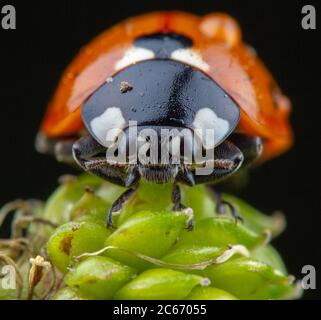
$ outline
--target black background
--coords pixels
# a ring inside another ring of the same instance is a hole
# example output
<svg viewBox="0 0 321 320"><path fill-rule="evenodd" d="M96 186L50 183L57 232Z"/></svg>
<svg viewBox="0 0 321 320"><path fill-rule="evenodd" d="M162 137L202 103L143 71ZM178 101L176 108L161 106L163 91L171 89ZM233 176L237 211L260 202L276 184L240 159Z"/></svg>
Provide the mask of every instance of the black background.
<svg viewBox="0 0 321 320"><path fill-rule="evenodd" d="M210 1L74 1L9 1L0 1L0 6L7 4L15 5L17 12L17 30L10 31L0 30L0 106L1 174L0 205L17 198L37 198L44 199L55 189L59 175L72 171L69 167L59 164L55 160L36 153L33 147L34 139L48 101L53 92L63 70L82 46L103 30L126 17L150 11L164 9L177 9L202 14L214 11L222 11L230 14L238 20L242 28L245 41L253 46L274 75L281 87L293 102L293 112L291 120L294 128L296 140L294 148L286 154L260 167L252 174L249 185L243 192L242 197L267 214L279 208L286 213L288 225L286 231L274 243L284 258L290 273L300 278L302 265L312 264L316 267L318 283L321 276L321 260L320 177L321 67L321 3L316 1L246 1L242 0ZM317 30L302 30L301 25L301 7L306 4L313 4L317 11ZM321 298L315 289L305 292L304 298Z"/></svg>

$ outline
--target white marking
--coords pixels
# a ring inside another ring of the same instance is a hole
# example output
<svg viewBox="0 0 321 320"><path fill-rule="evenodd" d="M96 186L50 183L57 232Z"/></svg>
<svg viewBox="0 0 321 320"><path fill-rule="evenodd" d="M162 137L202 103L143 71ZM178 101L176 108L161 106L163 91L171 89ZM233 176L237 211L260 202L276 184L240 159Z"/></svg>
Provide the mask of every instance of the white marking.
<svg viewBox="0 0 321 320"><path fill-rule="evenodd" d="M155 55L153 51L143 48L135 47L133 47L126 51L124 55L121 59L116 62L115 67L117 71L124 68L128 66L136 63L140 61L152 59L156 56Z"/></svg>
<svg viewBox="0 0 321 320"><path fill-rule="evenodd" d="M111 107L106 110L102 115L93 119L90 124L92 130L94 134L98 139L100 143L106 147L110 147L114 143L116 139L122 131L125 126L126 122L124 118L120 109L116 107Z"/></svg>
<svg viewBox="0 0 321 320"><path fill-rule="evenodd" d="M193 124L196 130L195 131L197 135L199 135L202 140L203 146L207 150L214 148L222 139L228 133L230 126L228 121L224 119L218 117L212 109L208 108L201 108L197 113L194 120Z"/></svg>
<svg viewBox="0 0 321 320"><path fill-rule="evenodd" d="M177 60L198 68L203 71L208 71L210 68L208 64L204 61L200 54L196 50L192 49L188 49L180 48L182 49L178 49L173 52L172 51L171 57L173 60Z"/></svg>

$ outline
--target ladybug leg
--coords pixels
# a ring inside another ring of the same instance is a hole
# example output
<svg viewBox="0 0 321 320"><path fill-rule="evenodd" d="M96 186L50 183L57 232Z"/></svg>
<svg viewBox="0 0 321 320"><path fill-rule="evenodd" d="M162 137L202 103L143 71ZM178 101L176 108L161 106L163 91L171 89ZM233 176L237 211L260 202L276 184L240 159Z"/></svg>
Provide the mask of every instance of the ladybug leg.
<svg viewBox="0 0 321 320"><path fill-rule="evenodd" d="M244 158L243 152L231 141L226 141L219 146L215 150L214 169L210 175L198 175L194 167L192 172L196 183L209 183L213 184L218 183L231 176L240 169L241 165L243 164ZM216 212L220 215L225 213L227 208L229 208L232 215L236 221L243 221L239 214L236 208L229 202L224 200L219 192L215 191L209 187L210 192L213 198L216 203Z"/></svg>
<svg viewBox="0 0 321 320"><path fill-rule="evenodd" d="M83 169L101 177L106 180L119 185L124 186L129 188L115 201L109 210L106 223L108 228L113 228L113 214L120 211L125 203L129 201L134 194L136 190L140 177L139 173L136 166L134 166L129 170L128 166L124 166L115 164L111 164L105 159L89 159L107 150L90 137L86 137L80 139L74 143L72 148L73 156L76 161Z"/></svg>
<svg viewBox="0 0 321 320"><path fill-rule="evenodd" d="M117 165L113 165L107 162L106 158L91 159L102 153L106 153L106 148L97 143L91 136L81 138L74 143L72 147L72 153L74 160L84 171L90 172L112 183L122 186L126 186L126 181L131 172L128 175L127 170L128 168L123 166Z"/></svg>
<svg viewBox="0 0 321 320"><path fill-rule="evenodd" d="M72 137L64 139L50 138L41 133L38 133L35 143L36 150L40 153L50 155L56 156L57 161L71 165L75 167L75 160L73 156L72 148L74 143L80 138L78 137Z"/></svg>
<svg viewBox="0 0 321 320"><path fill-rule="evenodd" d="M68 164L74 165L75 163L75 161L72 152L73 144L75 143L76 139L73 140L71 139L67 140L63 140L59 141L55 144L54 150L54 154L57 160L57 161Z"/></svg>
<svg viewBox="0 0 321 320"><path fill-rule="evenodd" d="M114 228L113 223L113 214L118 212L121 211L122 207L130 200L135 193L140 179L140 176L136 166L127 174L127 175L124 181L125 186L129 188L129 189L124 192L112 205L108 213L107 219L107 223L106 224L108 228Z"/></svg>
<svg viewBox="0 0 321 320"><path fill-rule="evenodd" d="M72 144L72 154L74 159L80 167L81 167L86 171L90 171L92 168L93 162L94 161L89 159L91 158L106 150L106 149L95 141L92 137L88 136L89 137L85 137L81 138Z"/></svg>
<svg viewBox="0 0 321 320"><path fill-rule="evenodd" d="M107 219L107 223L106 224L108 228L115 228L113 225L113 215L116 213L120 212L123 207L132 197L135 194L136 190L136 186L125 191L113 204L110 209L108 213Z"/></svg>
<svg viewBox="0 0 321 320"><path fill-rule="evenodd" d="M173 206L172 211L186 211L186 213L190 215L187 228L189 231L193 230L194 226L194 219L193 212L191 208L186 208L181 202L181 192L179 186L175 183L173 187L172 194L172 201L174 205Z"/></svg>
<svg viewBox="0 0 321 320"><path fill-rule="evenodd" d="M223 199L222 194L218 191L212 190L214 189L209 188L209 191L213 198L216 204L216 208L215 210L218 215L222 215L226 213L226 208L229 208L231 214L235 221L237 222L239 221L243 223L243 219L240 215L239 212L234 205L227 201Z"/></svg>
<svg viewBox="0 0 321 320"><path fill-rule="evenodd" d="M35 147L38 152L44 154L54 155L55 146L56 144L59 140L54 138L50 138L43 134L44 133L39 132L36 137L35 142Z"/></svg>
<svg viewBox="0 0 321 320"><path fill-rule="evenodd" d="M208 183L215 184L220 182L226 179L232 175L239 170L244 160L243 152L233 143L229 141L225 141L215 149L214 153L215 157L213 161L212 166L213 170L210 174L206 174L197 171L197 168L201 168L204 167L205 163L197 163L193 164L188 168L192 173L196 184L204 183Z"/></svg>
<svg viewBox="0 0 321 320"><path fill-rule="evenodd" d="M224 143L221 149L218 153L220 157L232 159L234 153L237 154L233 149L237 148L243 156L242 168L250 166L255 160L259 158L263 150L263 144L261 138L254 136L250 136L238 133L235 133L229 137L229 143ZM222 195L219 191L213 190L213 187L210 187L209 190L213 197L216 204L216 213L219 215L225 214L227 207L231 214L236 221L243 221L243 220L235 206L229 202L223 199ZM220 168L216 166L216 175L224 171ZM231 176L231 174L226 172L226 177L231 177L233 180L234 175ZM214 176L215 174L215 168L214 170Z"/></svg>
<svg viewBox="0 0 321 320"><path fill-rule="evenodd" d="M73 144L77 139L76 137L72 137L64 139L50 138L41 133L38 133L35 143L35 147L38 152L43 154L52 155L56 157L57 161L69 164L74 166L74 160L72 156L72 148Z"/></svg>
<svg viewBox="0 0 321 320"><path fill-rule="evenodd" d="M174 211L178 211L182 210L186 208L182 203L181 205L181 192L179 186L176 184L174 184L172 192L172 198L173 206L172 210Z"/></svg>

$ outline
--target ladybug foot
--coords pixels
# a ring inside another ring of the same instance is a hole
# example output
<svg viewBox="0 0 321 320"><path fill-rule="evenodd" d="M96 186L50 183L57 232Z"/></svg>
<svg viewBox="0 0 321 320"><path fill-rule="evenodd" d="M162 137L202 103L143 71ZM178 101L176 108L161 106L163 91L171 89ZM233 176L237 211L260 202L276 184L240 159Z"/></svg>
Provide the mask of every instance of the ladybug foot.
<svg viewBox="0 0 321 320"><path fill-rule="evenodd" d="M194 228L194 218L193 209L185 207L181 202L181 194L180 189L178 185L174 185L172 193L172 201L174 204L172 208L172 211L181 211L185 213L188 217L188 221L186 229L191 232Z"/></svg>
<svg viewBox="0 0 321 320"><path fill-rule="evenodd" d="M216 204L216 212L218 215L222 215L226 213L226 208L228 207L230 211L231 215L234 219L236 223L240 222L243 223L244 221L243 219L234 205L227 201L223 200L222 200Z"/></svg>
<svg viewBox="0 0 321 320"><path fill-rule="evenodd" d="M136 191L136 188L131 188L124 192L113 204L109 210L106 224L107 228L112 229L116 229L116 228L113 224L113 215L116 213L120 212L125 204L129 201Z"/></svg>
<svg viewBox="0 0 321 320"><path fill-rule="evenodd" d="M226 208L228 208L230 212L236 223L240 222L243 223L244 221L239 212L234 205L227 201L223 199L221 193L217 192L214 191L214 193L212 192L210 193L214 195L214 199L216 203L216 207L215 212L216 210L217 215L222 215L226 214Z"/></svg>

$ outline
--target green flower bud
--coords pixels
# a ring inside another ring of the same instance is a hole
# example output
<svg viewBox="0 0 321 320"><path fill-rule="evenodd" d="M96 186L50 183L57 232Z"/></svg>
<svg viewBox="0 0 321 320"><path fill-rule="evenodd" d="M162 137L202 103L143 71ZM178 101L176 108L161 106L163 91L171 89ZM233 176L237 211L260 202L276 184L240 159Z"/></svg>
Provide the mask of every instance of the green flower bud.
<svg viewBox="0 0 321 320"><path fill-rule="evenodd" d="M136 252L155 258L159 258L165 254L173 245L181 234L183 229L187 226L187 222L189 218L184 212L164 212L160 213L143 212L135 214L119 227L106 241L105 246L110 246L116 248L111 250L107 251L107 255L117 260L134 267L141 269L147 268L148 264L140 259L134 258L136 257L126 251Z"/></svg>
<svg viewBox="0 0 321 320"><path fill-rule="evenodd" d="M236 223L233 219L225 218L207 218L198 222L192 232L186 232L182 233L178 246L194 245L201 246L206 246L225 247L229 245L238 244L244 245L246 248L250 249L261 244L263 244L266 239L266 234L259 234L248 229L240 223Z"/></svg>
<svg viewBox="0 0 321 320"><path fill-rule="evenodd" d="M239 211L245 223L236 223L228 211L225 216L218 216L215 212L216 203L203 185L192 188L182 187L182 203L189 208L181 212L172 212L171 192L172 184L158 185L141 182L136 193L113 218L115 229L107 229L105 223L110 206L125 189L105 182L93 176L83 175L78 178L65 178L63 183L47 202L43 211L41 206L26 218L30 224L26 233L20 232L17 239L0 240L0 250L4 258L16 266L19 276L19 290L2 290L0 285L0 299L28 298L65 300L90 299L206 299L220 300L241 299L286 299L300 297L298 287L292 284L293 279L288 274L279 253L269 244L271 234L274 238L283 230L285 223L281 215L266 216L243 201L230 195L224 195L224 199L233 204ZM30 259L44 254L44 248L48 252L51 269L42 277L37 278L32 295L28 289L28 279L30 279ZM194 210L195 226L193 231L186 230ZM61 289L61 284L67 285ZM5 209L3 215L8 214Z"/></svg>
<svg viewBox="0 0 321 320"><path fill-rule="evenodd" d="M204 274L211 279L213 286L225 290L240 299L281 299L288 296L293 292L292 279L286 276L279 271L274 269L270 266L262 262L245 258L241 258L237 259L233 259L221 264L212 265L204 271Z"/></svg>
<svg viewBox="0 0 321 320"><path fill-rule="evenodd" d="M89 175L79 176L78 180L76 177L67 177L63 178L62 184L52 195L47 202L46 207L44 213L44 217L53 222L59 224L67 223L70 219L70 213L74 205L83 195L86 187L96 188L102 183L101 180Z"/></svg>
<svg viewBox="0 0 321 320"><path fill-rule="evenodd" d="M91 222L70 222L58 228L50 238L47 245L47 250L51 261L61 272L66 272L69 265L73 263L75 257L85 253L97 251L103 247L106 239L110 233L105 227Z"/></svg>
<svg viewBox="0 0 321 320"><path fill-rule="evenodd" d="M265 215L242 200L230 195L224 194L223 197L225 200L233 204L237 210L238 210L244 221L244 226L258 233L262 233L266 230L269 230L272 236L275 237L279 235L283 231L285 227L285 219L283 215L278 212L271 216Z"/></svg>
<svg viewBox="0 0 321 320"><path fill-rule="evenodd" d="M274 247L270 245L266 245L266 246L259 247L252 251L251 257L256 260L264 262L272 267L276 270L280 271L282 274L286 275L287 271L285 266L279 254Z"/></svg>
<svg viewBox="0 0 321 320"><path fill-rule="evenodd" d="M194 288L187 298L187 300L237 300L234 296L225 291L210 286L206 287L198 287Z"/></svg>
<svg viewBox="0 0 321 320"><path fill-rule="evenodd" d="M76 290L66 287L57 292L52 298L52 300L84 300L78 296L76 292Z"/></svg>
<svg viewBox="0 0 321 320"><path fill-rule="evenodd" d="M199 286L204 286L209 284L208 279L196 275L188 274L168 269L151 269L143 272L136 278L128 283L117 292L114 298L117 300L162 300L167 299L174 300L185 299L190 293L193 288Z"/></svg>
<svg viewBox="0 0 321 320"><path fill-rule="evenodd" d="M75 220L79 222L91 222L99 224L105 227L106 223L106 217L108 212L108 208L112 205L100 197L95 195L91 190L87 190L78 202L77 201L70 212L70 219Z"/></svg>
<svg viewBox="0 0 321 320"><path fill-rule="evenodd" d="M229 260L234 256L244 256L248 257L250 254L248 250L243 246L239 245L234 246L229 246L225 248L211 247L183 247L170 251L166 256L162 258L162 262L163 261L173 268L178 268L182 270L193 270L195 271L200 270L204 270L208 267L214 264L219 264Z"/></svg>
<svg viewBox="0 0 321 320"><path fill-rule="evenodd" d="M135 273L135 270L120 263L106 257L96 256L98 257L90 257L76 265L65 277L65 283L70 287L76 290L77 294L84 298L102 300L111 299L117 290L118 290L134 277Z"/></svg>

